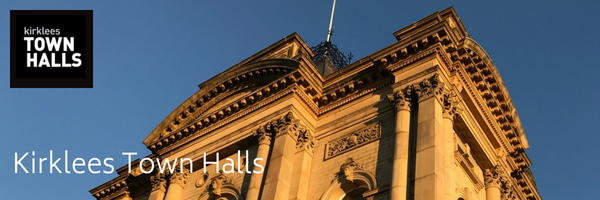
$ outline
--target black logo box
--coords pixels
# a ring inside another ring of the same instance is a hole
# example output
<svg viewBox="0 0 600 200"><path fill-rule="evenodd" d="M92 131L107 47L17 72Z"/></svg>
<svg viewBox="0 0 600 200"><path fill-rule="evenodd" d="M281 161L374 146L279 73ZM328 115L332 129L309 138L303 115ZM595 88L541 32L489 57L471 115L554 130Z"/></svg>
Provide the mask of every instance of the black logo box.
<svg viewBox="0 0 600 200"><path fill-rule="evenodd" d="M10 49L10 88L93 88L93 10L11 10L10 23ZM74 37L74 51L62 51L62 43L61 46L61 51L49 51L47 46L42 52L35 51L34 45L34 41L31 41L31 51L27 52L27 42L23 37L65 37ZM27 67L27 53L38 53L37 61L40 62L40 54L45 53L52 64L51 53L55 53L55 63L61 63L64 52L69 55L65 58L70 58L71 54L75 52L81 54L80 59L82 63L80 67ZM45 34L49 32L43 32L41 36L37 30L42 29L42 26L45 30L50 29L60 29L60 35ZM24 29L35 29L28 32Z"/></svg>

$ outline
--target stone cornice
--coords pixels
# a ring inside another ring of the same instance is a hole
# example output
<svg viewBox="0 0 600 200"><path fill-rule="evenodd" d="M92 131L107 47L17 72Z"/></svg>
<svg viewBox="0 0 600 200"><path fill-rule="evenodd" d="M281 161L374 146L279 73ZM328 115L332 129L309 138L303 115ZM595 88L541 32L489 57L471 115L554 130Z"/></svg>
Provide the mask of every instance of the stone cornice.
<svg viewBox="0 0 600 200"><path fill-rule="evenodd" d="M454 62L459 64L463 70L459 73L463 80L469 80L468 85L473 85L475 89L470 89L471 93L480 96L482 100L475 99L480 106L488 108L489 112L484 112L490 123L498 128L492 127L499 133L503 133L496 136L503 141L500 141L509 153L514 153L513 149L520 153L528 147L518 116L508 93L496 68L483 49L470 38L464 38L456 44L451 44L447 45L446 51Z"/></svg>
<svg viewBox="0 0 600 200"><path fill-rule="evenodd" d="M165 152L165 149L172 149L171 145L183 141L189 141L190 137L194 139L203 135L210 131L246 114L288 93L293 92L294 87L289 87L297 81L292 72L292 74L276 80L252 93L240 98L236 101L229 104L211 113L203 115L204 117L195 120L187 125L173 131L168 135L161 137L161 139L149 144L148 149L161 155ZM268 99L268 101L263 100Z"/></svg>
<svg viewBox="0 0 600 200"><path fill-rule="evenodd" d="M120 176L108 182L89 191L95 198L99 200L102 199L112 199L113 197L117 197L121 195L126 193L128 194L129 193L128 188L129 190L126 180L128 176Z"/></svg>

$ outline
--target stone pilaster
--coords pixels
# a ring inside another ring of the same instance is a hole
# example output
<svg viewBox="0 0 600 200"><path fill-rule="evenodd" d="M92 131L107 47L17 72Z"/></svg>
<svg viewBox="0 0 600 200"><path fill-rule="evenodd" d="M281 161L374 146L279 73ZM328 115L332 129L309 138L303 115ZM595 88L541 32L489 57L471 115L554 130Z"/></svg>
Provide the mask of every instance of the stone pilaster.
<svg viewBox="0 0 600 200"><path fill-rule="evenodd" d="M166 200L178 200L182 199L182 192L187 180L186 180L189 174L187 171L182 172L178 171L176 171L176 172L170 175L169 184L165 199Z"/></svg>
<svg viewBox="0 0 600 200"><path fill-rule="evenodd" d="M458 114L458 101L456 95L450 91L449 91L442 95L443 113L443 119L442 126L443 132L444 150L443 154L444 158L444 169L445 195L445 199L456 199L456 183L455 176L456 178L455 170L456 166L454 163L454 158L455 144L454 137L455 133L453 127L455 118Z"/></svg>
<svg viewBox="0 0 600 200"><path fill-rule="evenodd" d="M394 93L387 96L389 101L393 104L396 115L395 143L394 148L394 156L391 191L391 200L406 200L407 196L407 186L409 147L409 130L410 126L411 104L414 88L411 85L403 90L394 91Z"/></svg>
<svg viewBox="0 0 600 200"><path fill-rule="evenodd" d="M414 200L441 200L445 197L444 166L444 157L443 148L444 144L442 124L443 109L441 100L444 89L444 84L437 73L430 78L426 78L420 83L420 87L418 93L419 98L417 128L416 157L415 180L415 188Z"/></svg>
<svg viewBox="0 0 600 200"><path fill-rule="evenodd" d="M152 186L152 189L150 195L149 200L163 200L165 196L166 186L166 179L163 173L157 173L149 178Z"/></svg>
<svg viewBox="0 0 600 200"><path fill-rule="evenodd" d="M304 126L300 125L299 120L294 118L292 113L290 111L286 116L277 120L272 124L275 131L275 138L271 157L269 163L267 175L263 188L262 199L289 199L289 195L290 191L292 172L294 155L296 151L296 147L298 135L302 132L307 131Z"/></svg>
<svg viewBox="0 0 600 200"><path fill-rule="evenodd" d="M253 135L258 137L258 142L259 144L256 156L256 158L261 158L263 159L256 162L259 165L263 166L262 173L252 173L248 191L246 196L246 200L257 200L259 196L260 190L262 183L263 177L266 172L264 168L266 165L266 161L269 155L270 148L272 137L272 129L271 131L272 126L270 122L266 125L261 127L254 131ZM255 165L252 171L261 171L260 167ZM264 128L267 127L267 130Z"/></svg>
<svg viewBox="0 0 600 200"><path fill-rule="evenodd" d="M313 135L308 131L300 131L298 137L296 147L296 152L294 158L293 175L292 175L290 191L290 200L306 200L308 194L309 178L310 177L314 148L317 142Z"/></svg>
<svg viewBox="0 0 600 200"><path fill-rule="evenodd" d="M502 184L502 173L501 168L500 166L496 166L490 169L486 169L484 176L486 192L486 200L499 200L501 199L501 195L500 191Z"/></svg>

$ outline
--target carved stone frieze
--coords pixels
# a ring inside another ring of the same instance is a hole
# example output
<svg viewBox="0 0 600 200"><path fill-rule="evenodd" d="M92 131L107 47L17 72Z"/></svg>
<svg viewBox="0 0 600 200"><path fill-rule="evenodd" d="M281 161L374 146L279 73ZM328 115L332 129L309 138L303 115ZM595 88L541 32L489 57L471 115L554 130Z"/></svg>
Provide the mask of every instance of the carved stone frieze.
<svg viewBox="0 0 600 200"><path fill-rule="evenodd" d="M380 139L381 135L381 126L379 122L378 122L358 131L353 132L342 137L338 139L328 142L326 146L326 152L325 159L328 159L358 147L366 144L373 141Z"/></svg>

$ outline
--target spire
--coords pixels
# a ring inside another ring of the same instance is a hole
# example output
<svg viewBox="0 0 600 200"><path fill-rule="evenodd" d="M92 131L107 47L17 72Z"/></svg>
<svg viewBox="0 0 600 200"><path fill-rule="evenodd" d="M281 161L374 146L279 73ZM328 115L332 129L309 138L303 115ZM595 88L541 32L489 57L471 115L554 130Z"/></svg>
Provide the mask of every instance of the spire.
<svg viewBox="0 0 600 200"><path fill-rule="evenodd" d="M324 76L326 76L331 73L337 71L337 70L346 66L349 64L352 58L352 54L345 55L341 52L339 50L336 45L331 43L331 37L333 32L332 27L335 8L336 0L334 0L331 15L328 32L327 40L315 46L311 47L311 49L315 54L312 60L321 74Z"/></svg>

